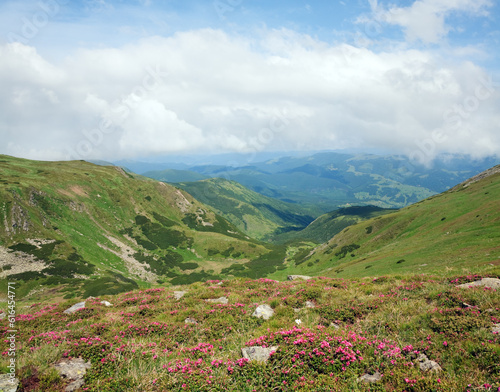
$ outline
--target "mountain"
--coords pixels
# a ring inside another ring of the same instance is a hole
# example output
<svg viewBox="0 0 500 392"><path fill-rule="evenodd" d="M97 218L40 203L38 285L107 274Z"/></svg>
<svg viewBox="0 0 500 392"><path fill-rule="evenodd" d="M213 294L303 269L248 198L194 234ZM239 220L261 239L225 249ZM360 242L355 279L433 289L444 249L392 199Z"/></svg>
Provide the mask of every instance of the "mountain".
<svg viewBox="0 0 500 392"><path fill-rule="evenodd" d="M243 232L256 239L266 239L278 233L303 229L314 220L313 216L307 214L307 210L299 206L262 195L247 188L236 182L218 178L214 178L193 182L185 182L174 184L189 193L198 200L210 206L219 214L231 222Z"/></svg>
<svg viewBox="0 0 500 392"><path fill-rule="evenodd" d="M312 241L319 243L323 243L327 241L336 234L340 232L347 227L368 219L390 213L395 210L387 209L374 206L349 206L351 207L340 208L334 211L322 215L309 224L307 227L299 231L291 231L273 236L273 241L280 243L299 240Z"/></svg>
<svg viewBox="0 0 500 392"><path fill-rule="evenodd" d="M259 162L242 161L239 166L236 161L231 166L218 164L199 164L181 168L192 172L196 172L207 177L217 177L235 181L260 194L304 207L315 217L349 205L372 205L384 208L401 208L446 190L459 183L488 168L500 163L497 156L474 161L471 157L458 155L437 157L429 167L416 164L403 156L387 156L360 154L346 154L334 152L323 152L312 155L283 157ZM157 179L161 179L161 172L149 171L146 176Z"/></svg>
<svg viewBox="0 0 500 392"><path fill-rule="evenodd" d="M111 293L168 281L174 284L217 278L223 269L235 265L248 276L262 277L282 263L284 251L252 240L236 227L185 192L170 185L128 173L116 166L99 166L83 161L59 162L36 162L1 155L0 161L0 277L21 283L19 296L44 285L66 285L73 295Z"/></svg>
<svg viewBox="0 0 500 392"><path fill-rule="evenodd" d="M193 171L174 169L167 169L159 171L151 171L143 173L144 176L156 179L157 180L170 183L187 182L199 181L207 178L208 177Z"/></svg>
<svg viewBox="0 0 500 392"><path fill-rule="evenodd" d="M311 275L322 275L336 277L355 277L407 274L415 272L440 275L475 273L500 274L500 164L476 176L447 191L392 213L367 220L346 228L327 242L312 250L305 248L300 250L299 255L289 261L290 268L285 273L305 273Z"/></svg>

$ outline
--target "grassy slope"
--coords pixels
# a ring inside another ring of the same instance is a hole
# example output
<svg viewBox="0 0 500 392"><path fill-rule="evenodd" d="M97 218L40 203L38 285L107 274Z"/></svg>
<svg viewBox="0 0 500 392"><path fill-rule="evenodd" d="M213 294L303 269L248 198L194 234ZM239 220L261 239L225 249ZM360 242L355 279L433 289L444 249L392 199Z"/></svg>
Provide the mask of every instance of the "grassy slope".
<svg viewBox="0 0 500 392"><path fill-rule="evenodd" d="M57 259L69 269L78 270L77 264L90 263L94 271L84 271L83 275L91 275L95 278L106 276L132 283L126 279L131 278L143 285L141 274L134 274L123 260L117 240L129 248L128 256L139 260L146 271L156 272L159 279L166 280L184 275L187 267L194 280L216 276L224 268L237 261L243 263L270 251L263 246L250 240L235 227L184 192L169 185L126 173L121 168L97 166L83 161L63 162L40 162L0 156L0 245L34 253L49 264ZM27 243L27 239L51 239L59 241L52 250L49 245L34 251ZM33 279L37 277L36 273L29 273L23 277L28 289L36 287L40 282ZM76 279L63 279L64 283L79 285L84 281ZM146 220L138 223L137 216L144 216Z"/></svg>
<svg viewBox="0 0 500 392"><path fill-rule="evenodd" d="M271 198L250 190L236 182L218 178L214 178L195 182L183 182L176 185L190 193L198 200L210 206L218 213L234 224L241 230L252 237L262 239L267 238L276 232L301 229L307 226L314 219L298 206Z"/></svg>
<svg viewBox="0 0 500 392"><path fill-rule="evenodd" d="M301 260L302 264L291 270L295 272L342 277L379 276L387 274L405 274L418 272L444 275L469 271L489 271L497 274L500 269L500 172L466 186L458 186L444 193L430 198L390 214L372 219L347 228L326 243L318 247L310 257Z"/></svg>
<svg viewBox="0 0 500 392"><path fill-rule="evenodd" d="M322 215L312 222L303 230L284 233L274 237L273 240L277 242L283 242L297 240L308 240L320 243L324 243L347 227L362 221L375 217L387 214L391 212L391 210L373 206L355 206L342 208Z"/></svg>
<svg viewBox="0 0 500 392"><path fill-rule="evenodd" d="M496 391L500 386L500 337L491 332L492 326L500 321L500 298L497 291L480 288L462 289L453 286L478 278L452 276L448 279L416 276L406 280L392 279L368 279L352 280L321 278L310 281L277 282L269 280L239 280L199 283L179 288L188 292L180 301L174 300L173 289L157 288L86 300L86 308L69 316L62 312L76 301L61 303L27 303L18 298L17 343L17 375L21 382L38 391L62 392L69 381L60 378L52 366L64 357L80 357L92 363L85 376L85 390L91 392L240 391L404 391L419 392ZM274 354L264 363L242 360L241 347L262 346L277 346ZM417 357L422 353L442 367L439 373L420 371ZM267 321L251 316L258 304L269 304L276 313ZM377 371L384 375L377 384L363 384L356 380L365 373L373 374ZM0 322L0 337L7 339L9 326L6 319ZM230 302L225 305L210 303L204 300L226 296ZM4 355L0 363L0 372L7 373L8 356ZM100 300L107 300L114 305L106 308ZM194 319L197 323L185 324L186 317ZM306 301L312 302L315 308L306 307Z"/></svg>
<svg viewBox="0 0 500 392"><path fill-rule="evenodd" d="M167 182L171 183L184 182L189 182L202 180L208 178L201 174L191 171L186 170L170 169L164 169L166 170L153 171L149 171L142 174L144 176L155 179L159 181Z"/></svg>

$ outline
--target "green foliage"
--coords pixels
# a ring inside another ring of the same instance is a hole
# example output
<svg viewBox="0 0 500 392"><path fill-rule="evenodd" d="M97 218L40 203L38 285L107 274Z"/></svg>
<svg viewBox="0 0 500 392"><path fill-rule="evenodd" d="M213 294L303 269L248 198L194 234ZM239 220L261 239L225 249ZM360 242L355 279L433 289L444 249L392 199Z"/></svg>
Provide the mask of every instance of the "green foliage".
<svg viewBox="0 0 500 392"><path fill-rule="evenodd" d="M341 247L341 248L337 253L336 251L335 256L337 256L341 259L345 257L348 253L350 253L359 248L360 248L360 245L356 244L353 243L353 244L346 245Z"/></svg>

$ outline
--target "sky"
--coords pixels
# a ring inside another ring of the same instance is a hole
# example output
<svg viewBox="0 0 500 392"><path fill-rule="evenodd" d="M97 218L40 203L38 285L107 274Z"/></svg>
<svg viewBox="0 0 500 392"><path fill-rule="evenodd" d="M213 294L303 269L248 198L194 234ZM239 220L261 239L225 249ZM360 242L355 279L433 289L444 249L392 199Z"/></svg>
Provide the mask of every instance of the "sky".
<svg viewBox="0 0 500 392"><path fill-rule="evenodd" d="M47 0L0 1L0 154L43 160L88 159L114 160L186 154L237 153L247 154L269 151L307 151L352 149L403 154L420 163L429 164L439 153L468 154L475 158L500 154L500 5L495 0L344 0L340 1L258 0Z"/></svg>

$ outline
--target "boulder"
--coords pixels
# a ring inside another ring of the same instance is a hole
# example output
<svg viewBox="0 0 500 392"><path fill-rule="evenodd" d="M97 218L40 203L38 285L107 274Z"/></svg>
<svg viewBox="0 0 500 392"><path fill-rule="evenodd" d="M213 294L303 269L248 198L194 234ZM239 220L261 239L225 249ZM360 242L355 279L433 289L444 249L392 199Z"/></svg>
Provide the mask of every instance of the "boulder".
<svg viewBox="0 0 500 392"><path fill-rule="evenodd" d="M274 315L274 311L269 305L265 304L261 305L259 305L253 313L252 316L260 318L264 318L262 319L267 320L270 318Z"/></svg>
<svg viewBox="0 0 500 392"><path fill-rule="evenodd" d="M288 280L292 281L297 280L307 280L312 279L312 277L303 275L288 275Z"/></svg>
<svg viewBox="0 0 500 392"><path fill-rule="evenodd" d="M358 382L369 383L375 383L381 380L382 378L382 373L381 375L378 371L373 374L374 375L366 374L365 374L359 378L358 377Z"/></svg>
<svg viewBox="0 0 500 392"><path fill-rule="evenodd" d="M188 291L174 291L174 298L177 300L181 299L187 292Z"/></svg>
<svg viewBox="0 0 500 392"><path fill-rule="evenodd" d="M442 370L442 368L435 361L429 360L427 356L424 354L420 354L420 355L417 359L418 363L419 361L419 369L425 372L438 372Z"/></svg>
<svg viewBox="0 0 500 392"><path fill-rule="evenodd" d="M72 314L81 309L85 308L85 301L83 301L75 304L69 308L64 311L63 313L68 314Z"/></svg>
<svg viewBox="0 0 500 392"><path fill-rule="evenodd" d="M10 374L3 374L1 375L0 376L0 392L16 392L19 384L19 380L16 378L11 378Z"/></svg>
<svg viewBox="0 0 500 392"><path fill-rule="evenodd" d="M489 287L495 289L500 289L500 279L494 278L484 278L482 279L474 282L470 282L456 286L460 288L465 288L481 286Z"/></svg>
<svg viewBox="0 0 500 392"><path fill-rule="evenodd" d="M102 304L106 306L107 307L109 307L114 306L109 302L104 300L100 302Z"/></svg>
<svg viewBox="0 0 500 392"><path fill-rule="evenodd" d="M243 357L248 359L251 361L258 361L265 362L269 357L271 352L275 352L278 348L277 346L267 347L255 346L250 347L246 347L241 349Z"/></svg>
<svg viewBox="0 0 500 392"><path fill-rule="evenodd" d="M305 308L315 308L315 304L311 301L306 301L305 304Z"/></svg>
<svg viewBox="0 0 500 392"><path fill-rule="evenodd" d="M227 304L228 302L228 298L226 297L219 297L221 298L211 299L207 299L206 301L211 303L222 304Z"/></svg>
<svg viewBox="0 0 500 392"><path fill-rule="evenodd" d="M492 327L492 333L500 334L500 323L496 324Z"/></svg>
<svg viewBox="0 0 500 392"><path fill-rule="evenodd" d="M84 377L88 368L89 370L91 366L90 362L86 362L81 358L74 358L72 359L64 359L54 365L61 377L68 379L71 382L66 386L65 391L68 392L76 391L84 385Z"/></svg>
<svg viewBox="0 0 500 392"><path fill-rule="evenodd" d="M195 318L187 317L189 318L186 318L184 322L186 323L184 324L198 324L197 320L193 319Z"/></svg>

